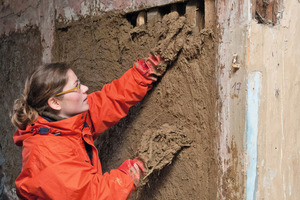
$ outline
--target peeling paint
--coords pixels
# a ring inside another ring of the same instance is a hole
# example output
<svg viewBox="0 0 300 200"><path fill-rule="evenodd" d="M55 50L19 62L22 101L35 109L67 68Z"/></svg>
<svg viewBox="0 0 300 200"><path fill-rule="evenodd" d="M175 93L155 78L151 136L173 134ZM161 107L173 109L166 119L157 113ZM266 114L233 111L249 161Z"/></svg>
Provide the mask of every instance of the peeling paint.
<svg viewBox="0 0 300 200"><path fill-rule="evenodd" d="M70 21L72 20L76 20L78 19L78 15L75 13L73 8L67 7L65 8L64 9L64 15L66 19Z"/></svg>
<svg viewBox="0 0 300 200"><path fill-rule="evenodd" d="M90 10L90 5L85 2L82 2L81 5L81 14L85 16L86 15L88 15L91 11L90 12L91 8Z"/></svg>
<svg viewBox="0 0 300 200"><path fill-rule="evenodd" d="M218 199L233 199L224 195L227 191L231 191L237 194L235 199L245 199L245 185L244 181L245 175L245 170L238 174L231 173L229 176L241 185L239 188L233 188L227 184L227 172L232 166L232 154L225 149L232 141L236 142L239 155L245 150L243 145L244 141L243 134L241 134L245 129L245 107L244 103L237 103L237 97L235 100L231 99L231 93L232 85L236 82L246 85L245 81L246 77L246 67L242 67L234 74L231 73L232 69L232 55L238 52L241 62L246 64L249 59L246 47L250 41L244 36L248 34L249 26L251 19L251 6L249 1L237 1L229 0L227 1L216 1L216 4L219 27L221 32L221 41L219 47L219 57L218 55L219 67L218 71L219 79L219 87L220 101L222 106L218 115L218 119L220 123L219 149L220 159L222 166L223 174L220 178L220 189ZM245 89L241 89L238 100L238 102L245 102ZM243 169L244 165L242 156L239 156L239 168Z"/></svg>

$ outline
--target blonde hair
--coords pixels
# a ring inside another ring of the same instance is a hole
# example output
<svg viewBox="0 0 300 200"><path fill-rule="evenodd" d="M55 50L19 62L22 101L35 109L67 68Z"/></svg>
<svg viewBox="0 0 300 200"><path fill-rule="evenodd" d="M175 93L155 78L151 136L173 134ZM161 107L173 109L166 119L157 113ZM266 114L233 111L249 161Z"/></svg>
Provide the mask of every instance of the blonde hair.
<svg viewBox="0 0 300 200"><path fill-rule="evenodd" d="M27 78L25 85L24 91L22 96L15 101L11 118L12 123L17 127L22 130L26 129L27 125L34 123L37 119L39 115L44 112L48 112L53 113L53 111L48 104L48 99L58 93L62 91L67 82L67 78L66 74L70 67L65 63L49 63L51 64L46 64L39 67Z"/></svg>

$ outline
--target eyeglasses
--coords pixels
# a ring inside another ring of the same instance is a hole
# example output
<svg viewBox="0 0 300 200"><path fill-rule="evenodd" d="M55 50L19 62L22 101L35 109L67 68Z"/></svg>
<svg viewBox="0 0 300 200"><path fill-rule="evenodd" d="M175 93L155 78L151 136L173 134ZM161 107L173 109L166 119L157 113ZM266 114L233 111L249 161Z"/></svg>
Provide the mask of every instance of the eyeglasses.
<svg viewBox="0 0 300 200"><path fill-rule="evenodd" d="M77 86L73 88L59 93L54 96L59 96L64 94L77 90L75 91L79 91L81 87L81 84L79 80L77 82Z"/></svg>

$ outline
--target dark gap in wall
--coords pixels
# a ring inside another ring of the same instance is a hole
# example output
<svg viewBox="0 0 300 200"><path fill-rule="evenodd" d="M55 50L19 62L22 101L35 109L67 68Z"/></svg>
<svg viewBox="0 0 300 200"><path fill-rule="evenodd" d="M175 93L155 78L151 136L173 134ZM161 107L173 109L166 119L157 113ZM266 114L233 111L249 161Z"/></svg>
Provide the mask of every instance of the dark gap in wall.
<svg viewBox="0 0 300 200"><path fill-rule="evenodd" d="M126 14L126 18L135 28L136 24L136 20L138 15L138 12L132 12L134 13L130 13Z"/></svg>
<svg viewBox="0 0 300 200"><path fill-rule="evenodd" d="M199 18L200 18L198 23L199 23L200 30L204 28L205 26L205 1L203 0L201 1L200 1L198 6Z"/></svg>
<svg viewBox="0 0 300 200"><path fill-rule="evenodd" d="M269 24L274 25L278 23L278 19L281 17L279 9L280 9L282 4L283 4L283 0L271 0L267 1L263 0L253 0L256 2L253 2L255 7L255 12L254 10L253 15L259 24Z"/></svg>
<svg viewBox="0 0 300 200"><path fill-rule="evenodd" d="M170 13L171 11L171 5L167 5L165 6L159 7L159 11L161 15L162 16L163 16Z"/></svg>
<svg viewBox="0 0 300 200"><path fill-rule="evenodd" d="M186 11L186 6L187 2L180 2L178 3L165 5L165 6L158 7L158 10L162 17L165 15L170 13L171 11L172 13L172 7L176 8L177 11L180 16L181 16L185 15ZM137 26L137 18L139 13L143 11L139 11L137 12L127 13L125 17L134 27ZM204 10L204 1L203 3L202 10ZM147 10L143 10L146 12L147 12Z"/></svg>
<svg viewBox="0 0 300 200"><path fill-rule="evenodd" d="M198 12L202 13L200 14L203 15L203 19L204 21L205 11L205 1L203 0L199 2Z"/></svg>
<svg viewBox="0 0 300 200"><path fill-rule="evenodd" d="M186 2L179 2L181 3L171 4L164 6L160 7L159 10L162 16L163 16L170 13L172 11L172 7L176 8L177 11L180 16L183 16L186 12Z"/></svg>
<svg viewBox="0 0 300 200"><path fill-rule="evenodd" d="M64 32L66 32L70 29L68 28L72 28L69 26L63 26L61 27L57 27L57 30Z"/></svg>
<svg viewBox="0 0 300 200"><path fill-rule="evenodd" d="M186 11L186 2L181 2L183 3L179 3L175 4L177 5L177 11L181 17L182 16L185 15Z"/></svg>

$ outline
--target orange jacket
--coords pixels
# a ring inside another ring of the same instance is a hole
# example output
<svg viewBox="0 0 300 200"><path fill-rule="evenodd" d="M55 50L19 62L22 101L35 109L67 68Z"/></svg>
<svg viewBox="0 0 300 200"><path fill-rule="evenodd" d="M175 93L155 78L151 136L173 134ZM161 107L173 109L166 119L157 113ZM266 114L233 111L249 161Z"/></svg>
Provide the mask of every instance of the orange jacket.
<svg viewBox="0 0 300 200"><path fill-rule="evenodd" d="M15 142L19 146L23 146L22 154L23 158L22 170L15 182L19 199L46 199L65 200L86 199L93 200L112 199L116 200L128 198L134 189L134 184L132 179L124 173L117 169L113 169L108 173L102 174L102 171L98 153L93 141L102 132L115 124L122 118L128 114L129 108L141 100L146 94L152 81L145 79L134 67L129 70L119 79L115 80L111 83L104 86L102 90L88 95L89 111L77 115L67 119L53 122L49 122L41 117L32 125L28 125L26 130L17 130L13 137ZM86 143L92 150L92 160L88 155L85 147Z"/></svg>

